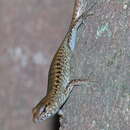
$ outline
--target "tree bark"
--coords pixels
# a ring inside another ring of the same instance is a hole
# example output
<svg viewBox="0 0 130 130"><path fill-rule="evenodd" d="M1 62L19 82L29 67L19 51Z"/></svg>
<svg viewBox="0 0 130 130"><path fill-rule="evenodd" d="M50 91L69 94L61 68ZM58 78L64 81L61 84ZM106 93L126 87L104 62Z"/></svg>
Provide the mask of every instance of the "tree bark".
<svg viewBox="0 0 130 130"><path fill-rule="evenodd" d="M100 0L96 6L93 10L94 14L93 16L89 16L85 21L85 25L80 30L78 43L76 48L74 52L72 63L73 70L72 74L72 78L82 78L80 79L88 78L96 80L96 82L89 83L85 85L81 85L73 89L70 97L62 109L64 114L64 118L60 120L61 125L60 130L130 130L130 112L129 108L130 102L130 2L127 0ZM92 5L94 1L90 0L86 0L91 4L88 5Z"/></svg>

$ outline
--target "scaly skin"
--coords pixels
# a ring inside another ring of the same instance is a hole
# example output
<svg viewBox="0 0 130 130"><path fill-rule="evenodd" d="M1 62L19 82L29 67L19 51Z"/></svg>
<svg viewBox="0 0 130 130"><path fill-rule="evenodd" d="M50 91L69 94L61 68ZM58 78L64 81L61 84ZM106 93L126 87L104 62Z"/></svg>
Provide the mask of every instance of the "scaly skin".
<svg viewBox="0 0 130 130"><path fill-rule="evenodd" d="M64 39L56 53L52 61L49 72L48 79L48 88L47 95L34 107L32 111L33 115L33 120L34 122L38 122L44 120L53 116L58 112L65 102L69 96L71 91L72 91L74 85L77 85L81 83L79 82L83 82L86 80L70 80L70 74L71 70L70 65L70 61L72 57L72 53L76 43L77 32L79 27L82 23L82 19L81 14L83 13L81 8L82 8L83 5L82 0L76 0L75 3L72 19L69 29Z"/></svg>

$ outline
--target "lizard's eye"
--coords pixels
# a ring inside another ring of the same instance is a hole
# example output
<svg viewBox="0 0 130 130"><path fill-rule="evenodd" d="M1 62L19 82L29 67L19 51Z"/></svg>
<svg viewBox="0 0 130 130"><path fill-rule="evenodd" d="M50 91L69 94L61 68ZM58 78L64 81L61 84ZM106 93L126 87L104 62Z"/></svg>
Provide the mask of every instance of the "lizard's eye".
<svg viewBox="0 0 130 130"><path fill-rule="evenodd" d="M40 109L39 113L40 111L40 114L46 112L46 106L44 106Z"/></svg>

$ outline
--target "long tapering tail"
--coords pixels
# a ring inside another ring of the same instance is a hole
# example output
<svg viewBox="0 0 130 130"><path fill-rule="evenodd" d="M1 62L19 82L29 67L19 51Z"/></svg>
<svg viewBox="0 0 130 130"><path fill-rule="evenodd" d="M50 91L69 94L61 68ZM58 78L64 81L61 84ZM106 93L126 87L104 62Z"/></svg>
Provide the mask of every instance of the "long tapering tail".
<svg viewBox="0 0 130 130"><path fill-rule="evenodd" d="M85 2L86 4L85 0L75 0L74 9L73 9L72 22L76 21L83 13L85 10Z"/></svg>

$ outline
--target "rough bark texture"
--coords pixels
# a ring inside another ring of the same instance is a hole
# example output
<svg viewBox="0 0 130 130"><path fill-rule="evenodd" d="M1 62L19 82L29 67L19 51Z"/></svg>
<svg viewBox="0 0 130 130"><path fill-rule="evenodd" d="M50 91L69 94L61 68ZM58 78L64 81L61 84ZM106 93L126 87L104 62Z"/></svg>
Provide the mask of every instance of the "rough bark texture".
<svg viewBox="0 0 130 130"><path fill-rule="evenodd" d="M61 124L60 130L130 130L130 94L130 2L127 0L100 0L98 4L94 10L94 16L88 17L85 23L85 27L79 37L79 42L77 47L74 53L74 57L72 66L74 67L72 75L72 78L84 78L88 77L96 80L96 83L89 83L85 85L80 86L74 89L69 99L66 103L63 108L64 118L60 120Z"/></svg>

